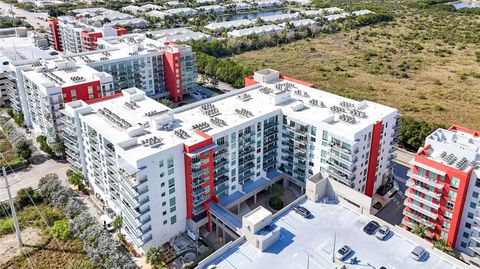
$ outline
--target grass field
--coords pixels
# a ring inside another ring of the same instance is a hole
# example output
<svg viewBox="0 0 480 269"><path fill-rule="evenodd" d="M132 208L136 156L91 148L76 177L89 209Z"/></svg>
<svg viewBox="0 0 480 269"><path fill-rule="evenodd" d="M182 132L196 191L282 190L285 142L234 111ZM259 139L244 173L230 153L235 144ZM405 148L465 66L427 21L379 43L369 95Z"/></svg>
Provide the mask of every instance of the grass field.
<svg viewBox="0 0 480 269"><path fill-rule="evenodd" d="M276 69L287 75L313 83L319 88L355 99L368 99L398 108L402 114L445 125L458 124L480 130L480 111L478 107L480 101L480 16L436 9L418 9L406 7L410 0L393 1L387 0L383 2L355 1L365 7L371 5L373 9L379 6L395 16L395 20L387 24L376 25L294 42L282 46L243 53L232 58L236 62L258 69L266 67ZM343 4L333 4L339 7Z"/></svg>

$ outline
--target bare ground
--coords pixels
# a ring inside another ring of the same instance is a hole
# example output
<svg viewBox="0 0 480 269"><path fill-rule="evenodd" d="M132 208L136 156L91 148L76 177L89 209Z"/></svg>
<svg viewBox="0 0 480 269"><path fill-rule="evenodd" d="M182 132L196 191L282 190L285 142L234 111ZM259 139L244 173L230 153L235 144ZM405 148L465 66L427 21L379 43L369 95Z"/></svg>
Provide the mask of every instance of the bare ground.
<svg viewBox="0 0 480 269"><path fill-rule="evenodd" d="M6 263L13 258L17 256L23 255L19 247L17 239L15 233L0 237L0 267ZM27 245L38 245L42 243L44 239L42 230L38 228L32 227L28 227L21 232L23 242Z"/></svg>

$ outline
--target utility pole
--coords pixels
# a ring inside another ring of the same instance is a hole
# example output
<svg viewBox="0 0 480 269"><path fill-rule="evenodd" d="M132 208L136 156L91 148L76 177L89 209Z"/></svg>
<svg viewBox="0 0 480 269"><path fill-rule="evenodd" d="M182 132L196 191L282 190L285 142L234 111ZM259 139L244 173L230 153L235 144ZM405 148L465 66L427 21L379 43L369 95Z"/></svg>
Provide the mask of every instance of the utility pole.
<svg viewBox="0 0 480 269"><path fill-rule="evenodd" d="M4 178L6 185L6 189L8 194L10 207L14 225L18 242L20 247L23 247L23 243L22 240L19 226L16 214L13 199L10 190L10 188L7 177L6 168L4 167L2 167L2 174Z"/></svg>

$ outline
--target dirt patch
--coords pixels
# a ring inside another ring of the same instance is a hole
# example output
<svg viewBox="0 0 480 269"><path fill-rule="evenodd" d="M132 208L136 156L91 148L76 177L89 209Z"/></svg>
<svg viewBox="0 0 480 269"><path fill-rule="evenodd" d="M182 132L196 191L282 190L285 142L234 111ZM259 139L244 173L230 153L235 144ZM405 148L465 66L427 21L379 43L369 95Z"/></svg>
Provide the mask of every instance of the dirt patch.
<svg viewBox="0 0 480 269"><path fill-rule="evenodd" d="M15 233L9 234L4 236L0 238L0 266L4 265L7 262L14 257L21 255L23 255L18 245L18 242ZM41 229L32 227L28 227L21 232L23 242L27 245L37 245L41 244L44 238L43 233Z"/></svg>

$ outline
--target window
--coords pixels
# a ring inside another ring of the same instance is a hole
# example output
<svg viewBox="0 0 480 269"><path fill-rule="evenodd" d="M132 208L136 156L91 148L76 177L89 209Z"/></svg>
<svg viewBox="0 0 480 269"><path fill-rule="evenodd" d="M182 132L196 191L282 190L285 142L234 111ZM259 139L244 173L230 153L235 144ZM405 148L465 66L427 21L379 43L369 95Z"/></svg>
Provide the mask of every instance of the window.
<svg viewBox="0 0 480 269"><path fill-rule="evenodd" d="M175 188L174 187L170 189L169 190L169 194L171 194L175 193Z"/></svg>
<svg viewBox="0 0 480 269"><path fill-rule="evenodd" d="M440 235L441 239L446 240L448 237L448 233L444 231L441 231Z"/></svg>
<svg viewBox="0 0 480 269"><path fill-rule="evenodd" d="M472 194L473 198L478 198L479 197L479 193L474 191Z"/></svg>
<svg viewBox="0 0 480 269"><path fill-rule="evenodd" d="M467 244L465 242L461 242L461 246L462 248L466 248L467 246Z"/></svg>
<svg viewBox="0 0 480 269"><path fill-rule="evenodd" d="M166 225L167 224L167 220L164 220L163 223L163 225Z"/></svg>
<svg viewBox="0 0 480 269"><path fill-rule="evenodd" d="M450 223L446 221L442 221L442 228L446 229L450 229Z"/></svg>
<svg viewBox="0 0 480 269"><path fill-rule="evenodd" d="M444 214L444 217L449 220L451 220L453 216L454 215L450 212L446 211Z"/></svg>
<svg viewBox="0 0 480 269"><path fill-rule="evenodd" d="M469 208L475 209L476 207L476 203L472 202L471 202L469 206L471 207Z"/></svg>
<svg viewBox="0 0 480 269"><path fill-rule="evenodd" d="M167 167L169 168L173 168L174 165L173 156L169 156L167 159Z"/></svg>
<svg viewBox="0 0 480 269"><path fill-rule="evenodd" d="M454 206L454 203L453 203L449 201L447 201L446 206L447 209L452 210L453 210Z"/></svg>
<svg viewBox="0 0 480 269"><path fill-rule="evenodd" d="M177 221L177 220L176 216L172 216L170 220L170 221L172 225L176 223Z"/></svg>
<svg viewBox="0 0 480 269"><path fill-rule="evenodd" d="M174 172L174 168L172 168L168 170L168 175L172 175Z"/></svg>
<svg viewBox="0 0 480 269"><path fill-rule="evenodd" d="M162 206L166 206L166 202L164 200L162 203Z"/></svg>
<svg viewBox="0 0 480 269"><path fill-rule="evenodd" d="M175 197L170 198L170 199L169 203L170 201L170 206L174 206L176 203Z"/></svg>
<svg viewBox="0 0 480 269"><path fill-rule="evenodd" d="M468 223L468 221L465 225L466 228L470 229L471 227L471 223Z"/></svg>
<svg viewBox="0 0 480 269"><path fill-rule="evenodd" d="M450 190L448 193L448 198L452 200L456 200L457 194L455 191Z"/></svg>
<svg viewBox="0 0 480 269"><path fill-rule="evenodd" d="M429 174L428 178L431 180L436 181L437 175L434 173L430 171L429 170Z"/></svg>
<svg viewBox="0 0 480 269"><path fill-rule="evenodd" d="M467 217L471 219L473 219L474 215L473 213L469 212L468 211Z"/></svg>
<svg viewBox="0 0 480 269"><path fill-rule="evenodd" d="M450 187L454 189L458 189L458 188L460 184L460 179L456 178L457 177L452 177L450 184Z"/></svg>
<svg viewBox="0 0 480 269"><path fill-rule="evenodd" d="M171 188L175 186L175 180L176 179L173 178L169 179L168 183L169 181L169 188Z"/></svg>
<svg viewBox="0 0 480 269"><path fill-rule="evenodd" d="M464 232L463 235L464 238L469 238L469 234L466 232Z"/></svg>
<svg viewBox="0 0 480 269"><path fill-rule="evenodd" d="M418 175L419 175L423 177L425 177L426 173L426 170L422 168L419 167L418 169L418 173L417 171Z"/></svg>
<svg viewBox="0 0 480 269"><path fill-rule="evenodd" d="M176 206L174 206L170 208L170 213L177 211L176 210Z"/></svg>
<svg viewBox="0 0 480 269"><path fill-rule="evenodd" d="M326 141L327 139L328 141L328 132L327 131L323 131L322 139Z"/></svg>
<svg viewBox="0 0 480 269"><path fill-rule="evenodd" d="M162 159L159 163L159 168L163 168L164 164L164 162Z"/></svg>

